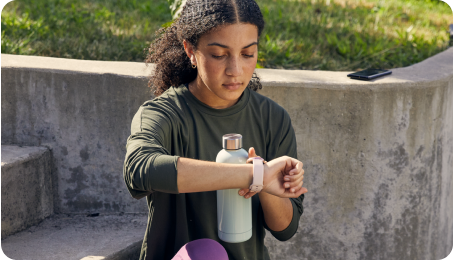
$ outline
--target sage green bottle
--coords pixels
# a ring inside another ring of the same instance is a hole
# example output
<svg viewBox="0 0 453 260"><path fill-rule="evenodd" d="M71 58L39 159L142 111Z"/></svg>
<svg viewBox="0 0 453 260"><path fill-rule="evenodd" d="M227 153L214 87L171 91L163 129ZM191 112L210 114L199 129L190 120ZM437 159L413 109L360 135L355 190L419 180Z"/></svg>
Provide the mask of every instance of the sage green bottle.
<svg viewBox="0 0 453 260"><path fill-rule="evenodd" d="M220 239L226 242L235 243L243 242L249 240L252 235L252 211L251 198L246 199L242 196L238 195L239 189L217 190L217 209L218 231L218 235ZM248 158L248 154L242 147L242 135L238 134L227 134L222 137L223 149L217 155L216 162L222 163L241 164L245 164Z"/></svg>

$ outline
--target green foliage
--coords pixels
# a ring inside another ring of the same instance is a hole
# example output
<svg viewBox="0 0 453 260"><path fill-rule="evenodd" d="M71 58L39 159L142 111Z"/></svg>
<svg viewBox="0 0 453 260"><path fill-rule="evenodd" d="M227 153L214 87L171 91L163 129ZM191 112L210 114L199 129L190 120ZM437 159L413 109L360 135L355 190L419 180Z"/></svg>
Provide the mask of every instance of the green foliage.
<svg viewBox="0 0 453 260"><path fill-rule="evenodd" d="M145 55L144 51L155 37L154 32L161 27L161 24L171 20L171 16L168 10L168 3L164 0L150 1L124 0L81 0L77 1L63 0L16 0L7 4L2 12L1 20L2 36L2 43L1 47L2 53L47 56L79 59L98 60L131 61L143 61Z"/></svg>
<svg viewBox="0 0 453 260"><path fill-rule="evenodd" d="M404 67L421 61L448 48L448 36L446 31L453 18L452 12L448 5L438 0L258 0L265 19L266 27L260 40L257 67L296 69L339 70L357 70L369 67L384 68ZM160 0L148 1L126 0L16 0L7 4L3 10L1 20L2 36L1 49L3 53L46 56L92 60L143 61L145 57L145 51L154 37L157 29L171 25L177 2L182 3L183 0Z"/></svg>

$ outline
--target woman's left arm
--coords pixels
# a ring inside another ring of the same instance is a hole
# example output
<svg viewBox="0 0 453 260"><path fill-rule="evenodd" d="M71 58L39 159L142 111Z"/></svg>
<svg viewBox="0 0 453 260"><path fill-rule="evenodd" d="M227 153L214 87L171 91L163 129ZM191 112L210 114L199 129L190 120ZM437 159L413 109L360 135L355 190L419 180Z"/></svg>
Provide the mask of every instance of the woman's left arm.
<svg viewBox="0 0 453 260"><path fill-rule="evenodd" d="M265 192L261 192L257 195L259 195L260 202L263 210L265 222L270 229L276 232L282 231L286 229L290 224L292 220L293 216L293 206L289 198L282 198L269 194Z"/></svg>
<svg viewBox="0 0 453 260"><path fill-rule="evenodd" d="M267 224L268 228L275 232L283 231L288 228L292 221L295 211L293 204L289 198L281 198L263 191L257 194L259 194L260 203L263 210L265 223ZM290 174L292 175L287 175L283 177L285 181L292 181L293 186L284 187L290 189L291 192L296 193L301 189L303 189L302 194L306 193L307 189L303 187L303 178L304 172L301 166ZM245 194L244 198L249 198L256 194L247 189L243 189L238 192L241 196ZM257 157L255 150L252 146L248 152L250 158ZM284 183L284 185L289 185L289 183Z"/></svg>

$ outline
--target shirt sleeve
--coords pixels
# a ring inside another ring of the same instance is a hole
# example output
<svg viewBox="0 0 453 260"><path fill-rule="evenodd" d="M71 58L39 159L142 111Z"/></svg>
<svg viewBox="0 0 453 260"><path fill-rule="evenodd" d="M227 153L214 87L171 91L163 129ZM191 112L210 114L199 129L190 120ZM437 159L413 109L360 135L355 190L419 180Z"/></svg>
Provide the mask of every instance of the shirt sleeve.
<svg viewBox="0 0 453 260"><path fill-rule="evenodd" d="M291 120L288 113L284 110L282 111L283 117L283 121L281 125L284 129L280 128L278 132L280 133L280 142L274 144L277 146L276 153L272 155L272 159L280 157L285 155L297 159L297 146L295 133L291 123ZM291 221L288 227L281 231L274 231L270 229L264 221L264 227L277 239L281 241L285 241L293 237L297 231L299 223L300 218L303 212L303 207L302 203L304 199L304 194L303 194L297 198L290 198L291 203L293 208L293 216Z"/></svg>
<svg viewBox="0 0 453 260"><path fill-rule="evenodd" d="M123 169L123 176L128 190L133 198L139 199L148 195L155 191L178 194L177 179L177 161L179 157L171 155L168 149L170 145L169 134L173 125L169 112L155 104L151 102L146 105L142 105L132 120L131 129L131 134L127 140L126 149L126 154Z"/></svg>

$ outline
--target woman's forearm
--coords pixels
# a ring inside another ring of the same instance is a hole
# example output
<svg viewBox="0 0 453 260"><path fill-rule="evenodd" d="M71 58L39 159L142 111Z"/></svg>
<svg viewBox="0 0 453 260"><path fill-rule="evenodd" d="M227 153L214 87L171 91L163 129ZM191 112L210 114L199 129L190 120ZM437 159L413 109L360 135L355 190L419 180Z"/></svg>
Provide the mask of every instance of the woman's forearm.
<svg viewBox="0 0 453 260"><path fill-rule="evenodd" d="M185 193L209 191L240 188L248 188L252 182L253 168L252 170L253 165L249 164L233 164L219 163L179 157L177 164L177 184L179 193Z"/></svg>
<svg viewBox="0 0 453 260"><path fill-rule="evenodd" d="M271 230L276 231L281 231L287 228L292 221L293 213L293 207L291 202L289 198L282 198L269 194L265 192L260 192L259 195L260 202L263 208L264 218L267 225Z"/></svg>

